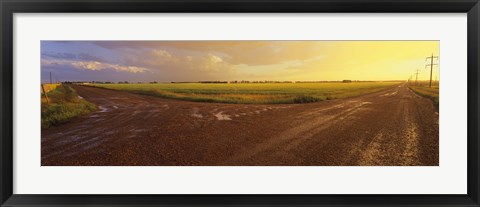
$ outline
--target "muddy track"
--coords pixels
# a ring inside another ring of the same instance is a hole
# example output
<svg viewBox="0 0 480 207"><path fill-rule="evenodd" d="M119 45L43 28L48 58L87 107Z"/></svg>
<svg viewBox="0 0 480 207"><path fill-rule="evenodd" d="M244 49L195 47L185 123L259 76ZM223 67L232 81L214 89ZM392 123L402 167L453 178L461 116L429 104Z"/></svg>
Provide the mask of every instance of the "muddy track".
<svg viewBox="0 0 480 207"><path fill-rule="evenodd" d="M173 100L118 91L82 86L74 86L80 96L97 105L99 110L86 116L76 118L66 123L42 131L42 165L204 165L211 166L224 165L228 166L249 165L285 165L352 166L363 165L386 166L409 165L439 165L438 147L439 137L438 113L431 101L415 94L402 84L384 91L357 97L306 104L266 105L202 103Z"/></svg>

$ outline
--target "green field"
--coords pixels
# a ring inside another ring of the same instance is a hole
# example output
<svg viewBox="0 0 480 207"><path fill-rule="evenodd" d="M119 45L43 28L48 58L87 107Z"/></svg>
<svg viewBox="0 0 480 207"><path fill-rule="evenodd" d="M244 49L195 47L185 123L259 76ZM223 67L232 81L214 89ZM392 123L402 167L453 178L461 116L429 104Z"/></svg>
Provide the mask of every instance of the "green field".
<svg viewBox="0 0 480 207"><path fill-rule="evenodd" d="M53 125L65 122L75 117L83 115L96 110L96 106L79 97L73 88L63 84L57 86L49 92L47 92L48 102L46 98L42 93L41 104L41 122L42 128L47 128Z"/></svg>
<svg viewBox="0 0 480 207"><path fill-rule="evenodd" d="M401 83L399 82L354 82L350 83L332 82L326 83L238 83L234 84L220 83L170 83L148 84L88 84L92 86L156 96L167 98L204 102L234 103L251 104L273 104L304 103L356 96L368 93L376 92Z"/></svg>
<svg viewBox="0 0 480 207"><path fill-rule="evenodd" d="M408 84L408 86L411 90L420 95L427 98L431 99L437 107L438 109L439 101L439 82L437 81L432 81L432 85L430 88L430 84L429 81L419 81L416 83L412 81L412 82Z"/></svg>
<svg viewBox="0 0 480 207"><path fill-rule="evenodd" d="M428 98L432 100L437 107L438 107L439 103L439 89L438 85L437 87L432 86L432 88L430 88L427 86L409 86L409 88L413 90L416 93L420 95Z"/></svg>

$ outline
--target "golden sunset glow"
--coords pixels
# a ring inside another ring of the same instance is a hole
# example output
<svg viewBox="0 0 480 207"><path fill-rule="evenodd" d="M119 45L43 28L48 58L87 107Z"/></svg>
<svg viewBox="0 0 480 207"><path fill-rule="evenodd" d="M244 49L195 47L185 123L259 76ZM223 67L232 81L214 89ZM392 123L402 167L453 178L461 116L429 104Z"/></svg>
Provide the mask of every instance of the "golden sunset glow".
<svg viewBox="0 0 480 207"><path fill-rule="evenodd" d="M46 77L49 72L53 72L63 80L79 80L118 81L122 80L137 81L156 81L167 82L172 81L233 80L328 81L348 79L355 80L406 80L419 69L418 80L426 80L430 78L430 68L426 68L426 56L439 56L439 41L433 41L77 41L67 42L45 41L42 45L42 77ZM432 79L439 79L439 68L435 65L433 72Z"/></svg>
<svg viewBox="0 0 480 207"><path fill-rule="evenodd" d="M234 66L240 71L246 71L254 79L259 76L263 77L269 74L275 79L290 80L339 80L343 79L362 80L404 80L414 73L416 69L420 69L419 80L425 80L429 79L429 68L425 68L426 63L426 56L432 55L437 56L439 51L439 42L435 41L337 41L333 42L307 42L298 44L295 42L285 44L290 44L296 49L287 49L285 56L290 57L297 56L298 60L286 61L277 64L253 66L240 65ZM438 67L434 67L433 76L438 77Z"/></svg>

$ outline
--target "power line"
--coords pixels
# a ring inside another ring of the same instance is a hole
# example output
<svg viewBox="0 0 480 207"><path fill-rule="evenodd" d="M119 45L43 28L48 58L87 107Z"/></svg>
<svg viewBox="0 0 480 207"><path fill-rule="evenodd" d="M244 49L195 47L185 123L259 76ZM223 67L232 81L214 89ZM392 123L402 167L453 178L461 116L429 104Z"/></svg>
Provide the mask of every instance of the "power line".
<svg viewBox="0 0 480 207"><path fill-rule="evenodd" d="M430 72L430 82L429 86L431 89L432 81L432 77L433 65L437 65L439 64L434 64L433 61L433 59L437 59L437 62L439 57L437 56L433 56L433 52L432 55L430 57L426 57L426 60L424 61L428 61L429 58L430 60L430 64L425 65L425 68L429 66L430 66L431 71Z"/></svg>
<svg viewBox="0 0 480 207"><path fill-rule="evenodd" d="M415 75L416 75L415 86L417 86L418 76L420 70L418 69L417 68Z"/></svg>

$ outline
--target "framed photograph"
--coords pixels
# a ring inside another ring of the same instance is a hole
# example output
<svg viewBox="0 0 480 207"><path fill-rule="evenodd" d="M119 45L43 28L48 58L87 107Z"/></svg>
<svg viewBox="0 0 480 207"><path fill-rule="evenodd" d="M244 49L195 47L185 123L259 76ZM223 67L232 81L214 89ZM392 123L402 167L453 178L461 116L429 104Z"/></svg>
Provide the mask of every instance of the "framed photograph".
<svg viewBox="0 0 480 207"><path fill-rule="evenodd" d="M479 135L478 131L479 55L479 0L455 1L451 0L385 1L358 0L322 1L265 0L251 1L183 0L179 1L158 0L136 1L128 0L58 1L54 0L20 1L1 0L1 91L1 206L349 206L479 206Z"/></svg>

